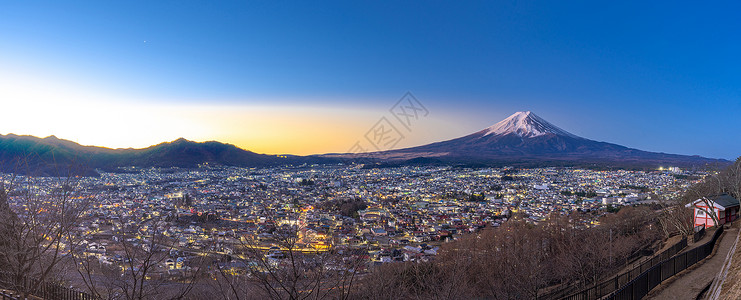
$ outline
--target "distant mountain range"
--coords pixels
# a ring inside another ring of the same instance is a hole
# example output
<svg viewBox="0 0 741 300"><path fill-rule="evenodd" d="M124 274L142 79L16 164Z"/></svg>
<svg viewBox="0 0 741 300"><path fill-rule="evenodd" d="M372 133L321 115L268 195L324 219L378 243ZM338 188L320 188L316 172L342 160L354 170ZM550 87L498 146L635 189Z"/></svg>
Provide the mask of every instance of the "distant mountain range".
<svg viewBox="0 0 741 300"><path fill-rule="evenodd" d="M241 149L233 145L213 141L207 142L196 142L183 139L167 142L141 149L114 149L82 145L53 136L42 138L9 134L0 136L0 171L46 175L98 175L96 169L107 171L120 171L119 167L195 167L206 163L220 165L247 167L264 167L285 165L334 163L358 161L371 165L436 164L479 166L519 166L523 167L558 166L641 168L664 166L694 167L719 166L730 164L727 160L643 151L609 143L595 141L576 136L548 122L531 112L527 111L517 113L485 129L463 137L416 147L395 150L354 154L350 153L301 156L260 154Z"/></svg>
<svg viewBox="0 0 741 300"><path fill-rule="evenodd" d="M247 167L264 167L294 164L331 162L335 160L320 157L260 154L241 149L233 145L213 141L205 142L194 142L182 138L141 149L114 149L91 146L84 146L52 136L44 138L9 134L0 136L0 170L41 176L50 175L65 175L69 173L76 175L97 175L96 169L107 171L118 171L118 167L177 167L188 168L208 163L219 165Z"/></svg>
<svg viewBox="0 0 741 300"><path fill-rule="evenodd" d="M550 123L529 111L518 112L499 122L480 131L455 139L409 148L386 151L357 154L328 154L323 157L366 159L386 164L390 163L459 164L498 166L522 166L526 167L545 166L563 166L639 168L666 166L691 167L720 166L728 164L727 160L706 158L702 157L650 152L634 149L615 144L590 140L570 133Z"/></svg>

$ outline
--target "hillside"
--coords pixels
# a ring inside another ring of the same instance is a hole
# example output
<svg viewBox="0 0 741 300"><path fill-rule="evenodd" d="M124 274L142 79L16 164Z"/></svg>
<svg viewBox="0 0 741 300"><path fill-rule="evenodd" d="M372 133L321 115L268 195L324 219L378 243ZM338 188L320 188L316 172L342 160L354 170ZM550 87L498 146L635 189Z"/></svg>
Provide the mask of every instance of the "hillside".
<svg viewBox="0 0 741 300"><path fill-rule="evenodd" d="M54 175L97 175L96 169L115 171L120 167L132 166L141 167L194 167L206 163L230 166L249 167L258 167L310 163L320 163L332 161L324 158L259 154L239 148L233 145L213 141L205 142L194 142L182 138L171 142L167 142L141 149L114 149L91 146L83 146L67 140L59 139L54 136L42 138L9 134L0 136L0 170L41 176Z"/></svg>
<svg viewBox="0 0 741 300"><path fill-rule="evenodd" d="M548 122L531 112L527 111L517 113L487 128L459 138L403 149L357 154L329 154L324 157L347 158L358 157L378 162L403 164L408 162L417 163L423 159L449 164L478 164L494 166L508 165L529 167L544 166L588 166L642 168L652 168L669 165L690 168L703 168L709 166L724 166L730 164L728 160L644 151L610 143L595 141L574 135Z"/></svg>

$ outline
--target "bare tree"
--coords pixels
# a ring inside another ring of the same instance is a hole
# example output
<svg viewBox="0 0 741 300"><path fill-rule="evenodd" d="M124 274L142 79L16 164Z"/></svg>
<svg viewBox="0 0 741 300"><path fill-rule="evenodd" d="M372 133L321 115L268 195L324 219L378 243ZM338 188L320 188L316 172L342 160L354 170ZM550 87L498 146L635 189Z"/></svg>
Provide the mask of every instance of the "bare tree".
<svg viewBox="0 0 741 300"><path fill-rule="evenodd" d="M195 255L186 260L173 260L170 254L177 251L175 240L166 235L170 226L163 216L147 216L119 213L112 224L112 236L114 243L108 246L107 251L118 254L115 262L103 261L100 256L92 255L83 248L73 255L78 268L78 272L87 289L95 296L102 299L124 299L128 300L155 299L184 299L193 288L197 281L203 273L203 267L209 263L209 258L204 255ZM89 240L91 236L81 236L82 239Z"/></svg>
<svg viewBox="0 0 741 300"><path fill-rule="evenodd" d="M658 220L665 238L668 238L673 235L678 233L684 236L690 236L694 233L693 218L693 211L685 207L686 202L680 197L676 197L661 201L661 209L658 215Z"/></svg>
<svg viewBox="0 0 741 300"><path fill-rule="evenodd" d="M719 219L711 200L706 197L727 193L729 190L729 182L728 169L726 170L706 177L703 181L692 186L685 192L683 200L684 203L690 203L696 200L700 200L704 205L705 207L694 206L698 209L713 219L714 224L720 224Z"/></svg>
<svg viewBox="0 0 741 300"><path fill-rule="evenodd" d="M247 299L251 298L274 299L349 299L351 289L355 283L356 275L364 265L364 261L348 254L349 249L341 249L331 244L329 240L319 239L309 234L310 229L296 221L303 217L298 213L285 219L279 218L266 206L262 212L267 218L262 230L253 232L233 240L234 254L229 256L228 261L218 264L218 274L220 278L215 281L226 299ZM243 273L234 269L243 269Z"/></svg>
<svg viewBox="0 0 741 300"><path fill-rule="evenodd" d="M55 274L58 265L70 248L74 246L67 238L71 229L75 227L89 203L87 198L75 196L76 178L71 176L51 178L20 177L15 175L4 175L0 183L0 249L0 264L5 272L5 284L18 291L27 295L37 293L43 284L52 281L56 281Z"/></svg>
<svg viewBox="0 0 741 300"><path fill-rule="evenodd" d="M676 232L689 237L693 232L694 227L693 225L694 211L685 207L685 205L699 199L705 207L696 207L701 211L709 216L715 224L719 224L719 218L713 207L711 200L707 197L727 193L738 199L741 195L741 156L734 164L719 172L707 176L700 182L687 189L682 196L662 201L663 208L659 216L659 220L666 237Z"/></svg>

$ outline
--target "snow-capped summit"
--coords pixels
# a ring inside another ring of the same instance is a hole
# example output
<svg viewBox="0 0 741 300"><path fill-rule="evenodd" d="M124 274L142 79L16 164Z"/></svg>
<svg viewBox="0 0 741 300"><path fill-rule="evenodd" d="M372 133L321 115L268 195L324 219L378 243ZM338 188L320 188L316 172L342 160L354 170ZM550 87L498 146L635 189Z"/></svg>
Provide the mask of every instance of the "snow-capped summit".
<svg viewBox="0 0 741 300"><path fill-rule="evenodd" d="M611 143L596 141L574 135L548 122L529 111L515 113L504 120L482 130L457 138L409 148L365 153L363 158L372 159L385 163L432 164L458 164L469 165L541 167L546 166L601 166L635 168L643 167L652 168L662 165L670 165L692 167L714 164L719 166L730 163L728 161L691 156L678 155L643 151ZM329 157L345 157L357 160L358 153L337 154Z"/></svg>
<svg viewBox="0 0 741 300"><path fill-rule="evenodd" d="M531 138L541 136L549 133L577 138L578 137L548 122L529 111L516 112L516 113L484 130L486 135L505 135L513 133L521 137Z"/></svg>

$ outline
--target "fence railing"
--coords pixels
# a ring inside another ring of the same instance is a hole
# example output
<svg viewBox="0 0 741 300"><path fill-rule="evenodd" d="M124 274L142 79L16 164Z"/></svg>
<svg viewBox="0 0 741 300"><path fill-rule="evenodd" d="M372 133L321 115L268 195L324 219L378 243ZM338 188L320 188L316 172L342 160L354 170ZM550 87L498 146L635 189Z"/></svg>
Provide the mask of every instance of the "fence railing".
<svg viewBox="0 0 741 300"><path fill-rule="evenodd" d="M693 242L696 242L700 240L705 236L706 232L705 226L703 225L704 226L699 226L695 227L694 233L693 236Z"/></svg>
<svg viewBox="0 0 741 300"><path fill-rule="evenodd" d="M92 295L62 286L53 282L41 282L38 280L24 276L18 278L7 272L0 272L0 287L8 290L15 291L12 295L10 292L7 297L3 294L0 294L0 299L17 299L12 297L14 295L20 295L20 291L25 290L27 291L33 289L32 295L38 297L45 299L66 300L94 300L97 298Z"/></svg>
<svg viewBox="0 0 741 300"><path fill-rule="evenodd" d="M20 298L20 296L14 294L14 293L2 290L0 290L0 299L3 300L19 300Z"/></svg>
<svg viewBox="0 0 741 300"><path fill-rule="evenodd" d="M687 238L685 237L670 248L662 252L649 260L645 261L635 268L602 281L588 288L562 298L560 299L575 300L595 300L610 294L637 278L644 272L652 267L673 256L678 253L687 246Z"/></svg>
<svg viewBox="0 0 741 300"><path fill-rule="evenodd" d="M612 300L626 300L641 299L651 290L665 280L684 270L705 258L711 254L717 241L724 230L723 227L719 227L709 242L688 251L672 257L650 268L616 292L605 299Z"/></svg>

